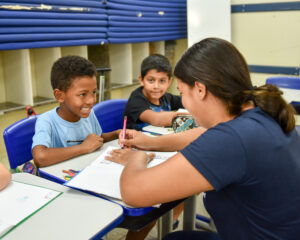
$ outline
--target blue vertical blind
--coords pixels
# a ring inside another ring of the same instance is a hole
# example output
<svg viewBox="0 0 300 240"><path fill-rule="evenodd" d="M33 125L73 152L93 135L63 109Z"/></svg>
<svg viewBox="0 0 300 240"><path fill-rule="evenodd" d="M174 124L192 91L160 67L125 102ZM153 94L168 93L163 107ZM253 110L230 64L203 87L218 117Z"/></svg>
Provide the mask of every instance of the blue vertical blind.
<svg viewBox="0 0 300 240"><path fill-rule="evenodd" d="M102 44L107 42L107 30L108 22L106 5L100 1L84 0L22 0L10 1L0 2L0 50L51 47Z"/></svg>
<svg viewBox="0 0 300 240"><path fill-rule="evenodd" d="M187 32L186 0L156 0L152 1L142 0L111 0L107 2L108 8L108 39L110 43L128 43L152 41L169 40L182 38L186 38Z"/></svg>
<svg viewBox="0 0 300 240"><path fill-rule="evenodd" d="M7 0L4 2L0 1L0 50L52 47L88 45L95 45L107 43L127 43L157 41L186 38L187 34L186 5L186 0L110 0L106 1L96 0Z"/></svg>

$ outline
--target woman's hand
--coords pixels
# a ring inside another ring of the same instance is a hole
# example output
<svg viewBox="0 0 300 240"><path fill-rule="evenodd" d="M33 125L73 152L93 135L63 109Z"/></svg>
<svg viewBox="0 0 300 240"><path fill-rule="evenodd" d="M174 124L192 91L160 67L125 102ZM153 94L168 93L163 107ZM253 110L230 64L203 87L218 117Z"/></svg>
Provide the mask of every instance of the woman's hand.
<svg viewBox="0 0 300 240"><path fill-rule="evenodd" d="M128 129L126 130L125 139L122 138L122 131L119 135L119 143L122 147L123 144L125 148L134 148L146 150L150 150L151 148L148 143L149 141L152 137L147 136L140 131L132 130L128 130Z"/></svg>
<svg viewBox="0 0 300 240"><path fill-rule="evenodd" d="M141 159L142 162L142 159L146 160L147 163L153 159L155 155L154 153L147 154L146 152L133 150L130 148L125 148L123 149L117 149L110 152L110 156L105 156L105 159L108 160L124 165L124 166L127 165L131 158L132 159Z"/></svg>

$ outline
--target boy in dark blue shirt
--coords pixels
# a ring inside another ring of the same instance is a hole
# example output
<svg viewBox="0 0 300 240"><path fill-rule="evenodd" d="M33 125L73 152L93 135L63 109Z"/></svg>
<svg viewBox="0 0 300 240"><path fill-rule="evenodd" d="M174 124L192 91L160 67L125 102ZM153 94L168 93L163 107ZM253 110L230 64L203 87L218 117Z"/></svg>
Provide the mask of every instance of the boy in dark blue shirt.
<svg viewBox="0 0 300 240"><path fill-rule="evenodd" d="M124 111L124 116L127 116L127 128L139 130L148 125L159 126L171 126L173 118L179 113L171 112L171 111L183 108L180 96L176 96L166 92L172 81L171 72L172 74L172 68L170 63L167 58L159 54L153 54L144 59L141 65L141 75L139 79L141 86L132 92Z"/></svg>

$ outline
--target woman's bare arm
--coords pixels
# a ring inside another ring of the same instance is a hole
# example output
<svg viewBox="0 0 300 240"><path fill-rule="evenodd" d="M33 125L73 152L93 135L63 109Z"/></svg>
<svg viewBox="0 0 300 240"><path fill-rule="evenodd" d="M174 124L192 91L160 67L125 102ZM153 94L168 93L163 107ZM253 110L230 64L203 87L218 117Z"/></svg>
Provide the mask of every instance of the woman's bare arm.
<svg viewBox="0 0 300 240"><path fill-rule="evenodd" d="M119 142L124 145L128 147L134 147L140 149L158 151L178 151L184 148L206 131L207 130L203 128L200 127L178 133L154 137L147 136L141 132L133 130L126 130L126 139L124 140L120 138Z"/></svg>
<svg viewBox="0 0 300 240"><path fill-rule="evenodd" d="M147 168L147 164L149 157L145 152L129 150L120 150L107 159L118 162L125 165L120 181L122 200L129 205L137 207L144 207L188 197L195 194L205 191L213 190L213 186L195 169L181 153L178 153L167 161L152 168Z"/></svg>

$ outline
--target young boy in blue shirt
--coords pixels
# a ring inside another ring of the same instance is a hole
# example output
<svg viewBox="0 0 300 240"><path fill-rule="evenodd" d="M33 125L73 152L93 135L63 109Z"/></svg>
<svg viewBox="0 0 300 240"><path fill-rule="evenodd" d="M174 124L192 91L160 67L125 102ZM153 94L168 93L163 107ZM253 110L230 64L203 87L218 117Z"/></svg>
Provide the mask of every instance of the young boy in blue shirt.
<svg viewBox="0 0 300 240"><path fill-rule="evenodd" d="M141 75L139 79L141 86L132 92L125 108L124 112L124 116L127 116L127 128L131 129L142 130L142 128L148 125L159 126L171 126L173 119L178 113L172 111L183 107L180 96L173 95L166 92L172 81L172 68L168 59L160 54L153 54L144 59L141 65Z"/></svg>
<svg viewBox="0 0 300 240"><path fill-rule="evenodd" d="M59 104L56 108L45 113L38 117L35 128L35 133L32 146L33 158L37 167L43 167L58 163L80 155L92 152L102 147L103 143L118 138L119 130L108 133L103 133L100 125L92 109L93 106L96 102L96 95L97 87L95 66L91 62L84 58L79 56L67 56L59 59L53 64L51 72L51 83L54 95Z"/></svg>

